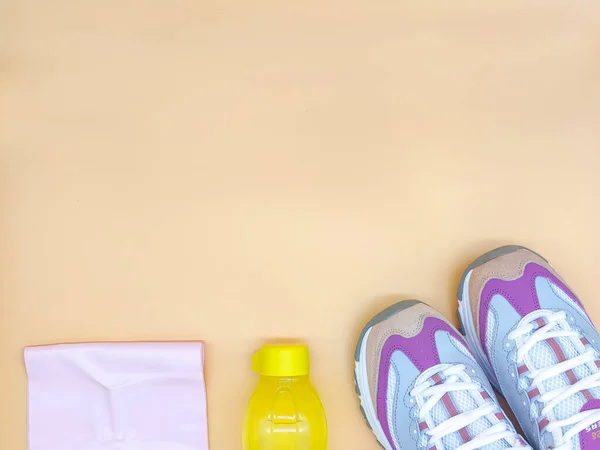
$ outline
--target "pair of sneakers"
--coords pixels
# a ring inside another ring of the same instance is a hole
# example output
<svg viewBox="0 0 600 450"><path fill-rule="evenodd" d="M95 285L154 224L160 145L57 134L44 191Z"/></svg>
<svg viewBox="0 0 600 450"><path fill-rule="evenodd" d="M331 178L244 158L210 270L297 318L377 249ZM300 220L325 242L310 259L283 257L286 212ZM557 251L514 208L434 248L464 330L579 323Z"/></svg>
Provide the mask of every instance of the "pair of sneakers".
<svg viewBox="0 0 600 450"><path fill-rule="evenodd" d="M600 336L579 300L545 259L524 247L506 246L487 253L473 262L465 271L458 292L461 333L433 308L417 300L403 301L388 308L373 318L362 331L356 350L355 380L363 414L382 447L387 450L471 450L536 449L585 450L600 449ZM520 436L499 406L492 386L502 393L517 418L526 438Z"/></svg>

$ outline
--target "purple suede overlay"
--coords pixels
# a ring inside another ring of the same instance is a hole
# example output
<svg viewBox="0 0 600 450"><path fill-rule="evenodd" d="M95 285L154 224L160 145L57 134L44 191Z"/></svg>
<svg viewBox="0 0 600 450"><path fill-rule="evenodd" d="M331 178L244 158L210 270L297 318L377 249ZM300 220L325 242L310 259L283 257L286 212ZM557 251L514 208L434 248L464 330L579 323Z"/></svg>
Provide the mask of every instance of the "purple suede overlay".
<svg viewBox="0 0 600 450"><path fill-rule="evenodd" d="M600 448L600 427L592 429L590 426L590 431L583 430L579 433L580 443L580 450L594 450ZM600 409L600 399L589 399L581 409L580 412L596 409Z"/></svg>
<svg viewBox="0 0 600 450"><path fill-rule="evenodd" d="M464 340L449 324L442 320L434 317L428 317L424 320L422 329L415 337L407 338L397 335L390 336L384 344L380 356L379 375L377 391L377 415L381 426L390 444L394 450L400 450L395 448L387 420L387 393L389 370L392 356L396 351L400 351L406 355L420 372L441 363L435 342L435 333L439 331L446 331L466 346Z"/></svg>
<svg viewBox="0 0 600 450"><path fill-rule="evenodd" d="M480 340L489 360L489 351L485 337L487 332L487 320L490 304L493 297L498 294L505 298L518 313L522 317L540 308L535 282L538 277L542 277L548 279L562 290L576 303L584 309L579 301L566 285L555 276L547 269L535 263L528 263L525 268L523 275L517 279L508 281L495 278L489 280L485 285L482 291L480 299L479 317L480 331Z"/></svg>

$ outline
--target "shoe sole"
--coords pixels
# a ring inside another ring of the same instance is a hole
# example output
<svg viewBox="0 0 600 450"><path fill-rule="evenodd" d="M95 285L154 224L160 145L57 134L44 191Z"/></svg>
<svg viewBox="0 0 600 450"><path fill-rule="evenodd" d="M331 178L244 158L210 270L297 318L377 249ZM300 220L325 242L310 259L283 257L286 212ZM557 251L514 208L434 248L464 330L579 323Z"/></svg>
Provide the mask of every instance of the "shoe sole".
<svg viewBox="0 0 600 450"><path fill-rule="evenodd" d="M398 313L423 302L416 300L407 300L396 303L385 309L371 319L365 326L360 335L355 352L355 364L354 379L356 392L360 400L360 410L368 425L375 435L380 446L386 450L393 450L385 435L377 418L377 414L370 396L370 392L366 370L366 345L371 328L381 322Z"/></svg>
<svg viewBox="0 0 600 450"><path fill-rule="evenodd" d="M547 262L542 256L525 247L516 245L508 245L493 250L486 253L479 257L469 265L462 275L457 294L459 304L458 309L459 329L464 336L471 350L488 378L495 388L500 391L498 382L495 374L487 358L477 334L473 318L469 296L469 291L468 287L471 275L474 269L482 265L495 259L522 249L532 252Z"/></svg>

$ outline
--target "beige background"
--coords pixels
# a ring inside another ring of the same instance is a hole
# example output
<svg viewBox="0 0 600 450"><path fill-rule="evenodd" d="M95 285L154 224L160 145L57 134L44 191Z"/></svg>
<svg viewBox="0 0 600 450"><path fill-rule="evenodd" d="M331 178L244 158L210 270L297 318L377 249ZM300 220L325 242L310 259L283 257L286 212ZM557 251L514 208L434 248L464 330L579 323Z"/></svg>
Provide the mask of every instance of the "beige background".
<svg viewBox="0 0 600 450"><path fill-rule="evenodd" d="M600 319L598 274L600 166L600 3L596 0L457 1L306 0L87 1L1 0L0 17L0 449L22 450L26 445L26 383L21 353L25 345L88 340L201 339L206 340L211 444L215 450L238 450L245 405L256 380L250 370L250 354L268 337L295 337L311 344L315 379L329 418L331 449L378 449L359 413L352 382L352 352L359 330L371 314L398 298L417 297L429 302L454 319L457 281L464 266L480 253L502 243L524 243L548 257L582 297L595 319Z"/></svg>

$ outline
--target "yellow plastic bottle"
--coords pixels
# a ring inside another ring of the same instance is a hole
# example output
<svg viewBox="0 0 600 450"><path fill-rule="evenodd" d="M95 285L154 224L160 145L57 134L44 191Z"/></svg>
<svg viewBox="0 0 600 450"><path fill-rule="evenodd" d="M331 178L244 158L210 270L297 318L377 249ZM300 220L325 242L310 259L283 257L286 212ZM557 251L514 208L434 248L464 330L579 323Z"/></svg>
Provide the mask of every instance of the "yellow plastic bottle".
<svg viewBox="0 0 600 450"><path fill-rule="evenodd" d="M252 361L253 371L260 373L260 380L249 403L245 419L243 438L243 450L327 450L327 427L324 411L319 397L309 378L309 351L305 345L265 345L255 354Z"/></svg>

